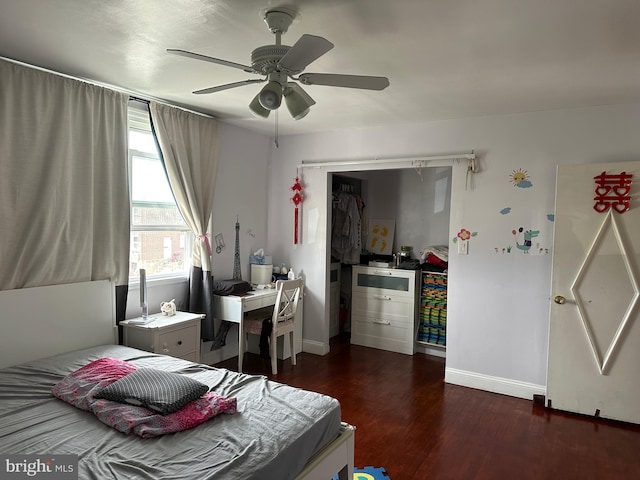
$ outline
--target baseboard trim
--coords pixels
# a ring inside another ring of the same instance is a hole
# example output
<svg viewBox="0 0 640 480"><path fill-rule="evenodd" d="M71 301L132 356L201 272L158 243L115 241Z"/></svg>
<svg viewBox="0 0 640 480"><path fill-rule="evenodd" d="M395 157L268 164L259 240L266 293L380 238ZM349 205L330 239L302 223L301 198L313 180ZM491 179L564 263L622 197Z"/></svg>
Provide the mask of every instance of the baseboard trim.
<svg viewBox="0 0 640 480"><path fill-rule="evenodd" d="M417 342L415 348L416 353L420 353L424 354L438 357L442 358L446 358L446 351L445 347L427 345Z"/></svg>
<svg viewBox="0 0 640 480"><path fill-rule="evenodd" d="M528 383L504 378L491 376L450 368L445 368L445 383L448 383L468 387L530 400L533 400L534 395L546 395L546 386Z"/></svg>
<svg viewBox="0 0 640 480"><path fill-rule="evenodd" d="M329 353L325 348L325 344L321 342L306 339L302 339L302 352L309 353L322 356Z"/></svg>

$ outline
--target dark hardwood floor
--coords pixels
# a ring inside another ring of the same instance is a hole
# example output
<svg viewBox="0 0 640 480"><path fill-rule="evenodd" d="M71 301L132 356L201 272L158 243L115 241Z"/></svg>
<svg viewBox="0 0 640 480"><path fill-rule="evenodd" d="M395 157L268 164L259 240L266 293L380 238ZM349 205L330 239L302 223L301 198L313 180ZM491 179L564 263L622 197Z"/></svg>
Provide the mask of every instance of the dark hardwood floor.
<svg viewBox="0 0 640 480"><path fill-rule="evenodd" d="M302 353L297 356L297 366L292 366L289 360L279 362L279 374L272 376L269 361L251 353L245 356L245 373L262 374L276 381L333 396L341 402L343 420L357 427L355 445L355 466L385 467L391 480L458 479L640 479L640 426L584 417L551 410L529 401L443 383L445 360L421 354L410 356L350 345L347 335L332 339L330 355L320 356ZM237 357L216 365L237 371Z"/></svg>

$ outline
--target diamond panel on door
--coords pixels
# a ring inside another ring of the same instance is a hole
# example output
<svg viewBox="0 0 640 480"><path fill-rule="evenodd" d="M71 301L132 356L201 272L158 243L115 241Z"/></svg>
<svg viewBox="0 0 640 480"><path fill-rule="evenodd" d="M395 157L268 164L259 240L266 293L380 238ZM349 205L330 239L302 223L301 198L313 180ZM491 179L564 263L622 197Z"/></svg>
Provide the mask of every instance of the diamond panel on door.
<svg viewBox="0 0 640 480"><path fill-rule="evenodd" d="M620 229L616 219L618 215L611 210L606 216L578 272L571 289L574 296L584 330L600 373L604 375L614 360L618 350L623 344L624 333L629 326L630 319L639 297L639 288L633 264L627 252L631 246L627 246L624 233ZM603 317L613 321L602 321ZM613 294L615 302L611 302Z"/></svg>

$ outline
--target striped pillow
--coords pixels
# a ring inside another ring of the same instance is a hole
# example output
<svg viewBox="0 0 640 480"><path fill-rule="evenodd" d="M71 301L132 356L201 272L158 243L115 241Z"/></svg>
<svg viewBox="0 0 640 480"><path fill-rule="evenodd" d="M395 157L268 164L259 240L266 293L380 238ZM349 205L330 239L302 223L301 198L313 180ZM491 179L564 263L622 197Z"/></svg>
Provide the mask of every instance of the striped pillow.
<svg viewBox="0 0 640 480"><path fill-rule="evenodd" d="M176 412L188 403L199 398L209 390L208 386L184 375L150 368L139 368L106 387L96 394L94 398L103 399L145 407L164 415Z"/></svg>

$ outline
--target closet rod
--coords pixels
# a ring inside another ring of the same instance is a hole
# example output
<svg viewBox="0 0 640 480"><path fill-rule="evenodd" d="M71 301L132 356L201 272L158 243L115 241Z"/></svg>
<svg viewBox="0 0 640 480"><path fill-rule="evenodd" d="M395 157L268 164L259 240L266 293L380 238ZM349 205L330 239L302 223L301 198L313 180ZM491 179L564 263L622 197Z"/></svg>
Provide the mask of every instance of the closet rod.
<svg viewBox="0 0 640 480"><path fill-rule="evenodd" d="M384 158L352 160L326 161L319 161L312 162L303 160L300 166L302 168L311 168L334 167L356 165L376 164L395 163L402 163L409 164L416 167L421 166L426 166L422 162L449 160L476 160L475 152L459 154L424 156L412 157Z"/></svg>

